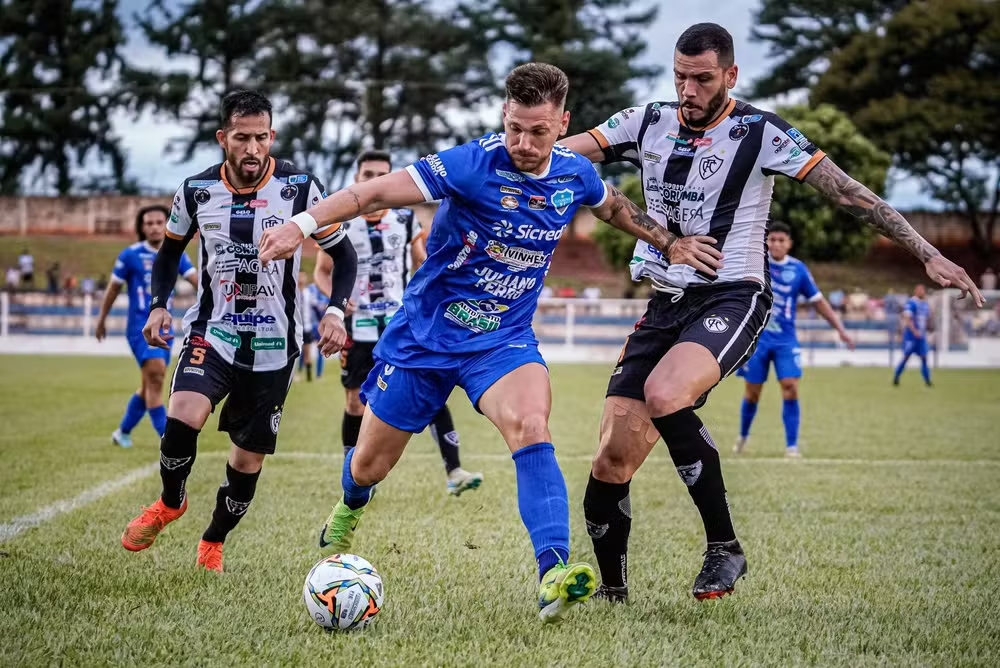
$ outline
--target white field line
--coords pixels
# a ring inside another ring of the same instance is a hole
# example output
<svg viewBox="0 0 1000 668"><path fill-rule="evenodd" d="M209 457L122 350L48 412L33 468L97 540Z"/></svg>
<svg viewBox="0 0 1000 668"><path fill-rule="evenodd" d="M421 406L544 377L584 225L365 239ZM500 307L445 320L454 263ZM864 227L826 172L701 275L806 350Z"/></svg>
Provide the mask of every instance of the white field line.
<svg viewBox="0 0 1000 668"><path fill-rule="evenodd" d="M0 544L7 542L27 530L41 525L61 515L74 511L154 474L159 471L159 461L146 466L135 469L118 478L104 482L86 490L72 498L58 501L43 507L30 514L20 516L0 525ZM725 466L756 464L773 464L777 462L795 466L827 466L850 465L877 466L921 466L1000 467L1000 460L975 459L971 460L950 459L900 460L808 458L790 461L782 457L757 457L753 458L726 458ZM284 452L279 451L274 457L279 460L305 460L338 461L342 459L342 453L331 453L292 451ZM478 461L510 461L510 454L494 453L475 454L463 453L463 459ZM404 457L416 459L440 459L436 453L410 452ZM593 458L588 455L556 455L561 461L589 461ZM225 452L215 451L202 454L201 458L221 459L229 454ZM645 464L670 464L667 458L653 457Z"/></svg>
<svg viewBox="0 0 1000 668"><path fill-rule="evenodd" d="M107 481L88 489L69 499L64 499L43 507L30 514L13 518L10 522L0 524L0 545L14 538L26 530L43 524L63 514L68 513L94 502L110 494L158 472L159 468L159 461L133 470L118 478Z"/></svg>

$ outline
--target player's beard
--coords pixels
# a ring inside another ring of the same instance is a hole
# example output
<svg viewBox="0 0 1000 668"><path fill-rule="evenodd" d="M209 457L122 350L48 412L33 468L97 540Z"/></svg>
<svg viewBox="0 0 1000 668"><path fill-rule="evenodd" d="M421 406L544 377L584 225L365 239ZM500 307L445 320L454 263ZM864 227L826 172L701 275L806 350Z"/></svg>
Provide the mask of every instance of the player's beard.
<svg viewBox="0 0 1000 668"><path fill-rule="evenodd" d="M258 183L262 176L265 167L270 157L266 155L258 158L244 158L238 159L231 156L227 158L229 169L231 173L236 175L242 187L247 187ZM248 162L253 163L253 168L249 170L245 169Z"/></svg>
<svg viewBox="0 0 1000 668"><path fill-rule="evenodd" d="M701 116L697 117L692 117L688 111L682 108L682 113L687 124L694 127L702 127L714 120L726 103L728 87L722 85L716 95L712 97L706 106L705 110Z"/></svg>
<svg viewBox="0 0 1000 668"><path fill-rule="evenodd" d="M511 158L518 170L528 173L537 173L548 156L534 157L516 156L511 153Z"/></svg>

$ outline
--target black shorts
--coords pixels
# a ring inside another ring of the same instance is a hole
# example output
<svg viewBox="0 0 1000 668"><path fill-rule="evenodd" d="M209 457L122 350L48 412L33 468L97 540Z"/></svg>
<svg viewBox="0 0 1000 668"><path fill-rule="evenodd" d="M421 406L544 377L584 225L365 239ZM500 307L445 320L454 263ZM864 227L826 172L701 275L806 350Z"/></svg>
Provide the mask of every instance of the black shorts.
<svg viewBox="0 0 1000 668"><path fill-rule="evenodd" d="M218 429L229 434L232 442L244 450L264 454L274 454L283 406L289 390L295 366L294 361L282 369L271 371L251 371L238 368L228 362L203 338L195 336L186 340L173 375L170 392L189 391L206 396L212 403L213 413L218 403L228 396L220 414Z"/></svg>
<svg viewBox="0 0 1000 668"><path fill-rule="evenodd" d="M644 384L656 365L675 344L682 342L694 342L710 350L718 362L722 379L739 368L751 355L770 314L772 295L770 289L755 281L742 281L723 285L711 285L688 288L680 299L674 302L675 295L659 291L650 299L646 312L625 341L617 365L610 378L607 396L618 396L645 401ZM704 395L694 406L699 408L704 402Z"/></svg>
<svg viewBox="0 0 1000 668"><path fill-rule="evenodd" d="M342 385L348 389L360 388L370 373L374 366L373 352L376 342L367 342L351 341L350 345L341 350L340 354L341 364L341 377Z"/></svg>

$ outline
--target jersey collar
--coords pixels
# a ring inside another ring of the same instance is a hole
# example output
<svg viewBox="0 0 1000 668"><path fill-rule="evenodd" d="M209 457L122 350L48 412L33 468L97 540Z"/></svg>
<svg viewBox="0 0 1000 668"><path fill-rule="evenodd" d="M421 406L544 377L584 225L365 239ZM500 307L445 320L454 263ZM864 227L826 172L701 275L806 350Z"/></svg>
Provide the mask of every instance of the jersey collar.
<svg viewBox="0 0 1000 668"><path fill-rule="evenodd" d="M781 266L788 264L792 256L786 255L783 260L777 260L768 252L769 263Z"/></svg>
<svg viewBox="0 0 1000 668"><path fill-rule="evenodd" d="M534 180L542 179L547 177L551 170L553 162L554 154L550 152L549 158L546 166L542 173L538 174L535 174L518 170L517 171L525 176ZM501 133L497 136L503 140L504 144L504 151L507 152L508 158L513 166L513 161L506 149L506 140L505 142L506 133Z"/></svg>
<svg viewBox="0 0 1000 668"><path fill-rule="evenodd" d="M707 131L721 124L732 112L736 105L736 100L731 97L726 106L712 122L705 126L696 127L688 125L684 119L679 104L677 110L677 117L681 126L686 127L692 131L701 132Z"/></svg>

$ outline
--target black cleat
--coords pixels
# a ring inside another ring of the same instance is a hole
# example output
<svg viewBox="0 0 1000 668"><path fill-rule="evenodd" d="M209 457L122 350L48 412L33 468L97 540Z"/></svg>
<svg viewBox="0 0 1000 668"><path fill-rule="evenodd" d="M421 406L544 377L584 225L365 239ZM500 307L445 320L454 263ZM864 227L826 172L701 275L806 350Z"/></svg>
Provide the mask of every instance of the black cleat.
<svg viewBox="0 0 1000 668"><path fill-rule="evenodd" d="M719 598L734 592L736 581L747 573L747 562L738 540L726 542L709 543L705 555L703 567L696 579L693 586L692 593L697 600L704 600Z"/></svg>
<svg viewBox="0 0 1000 668"><path fill-rule="evenodd" d="M627 602L628 590L627 586L623 587L611 587L601 584L591 597L591 600L603 600L617 604L621 604Z"/></svg>

